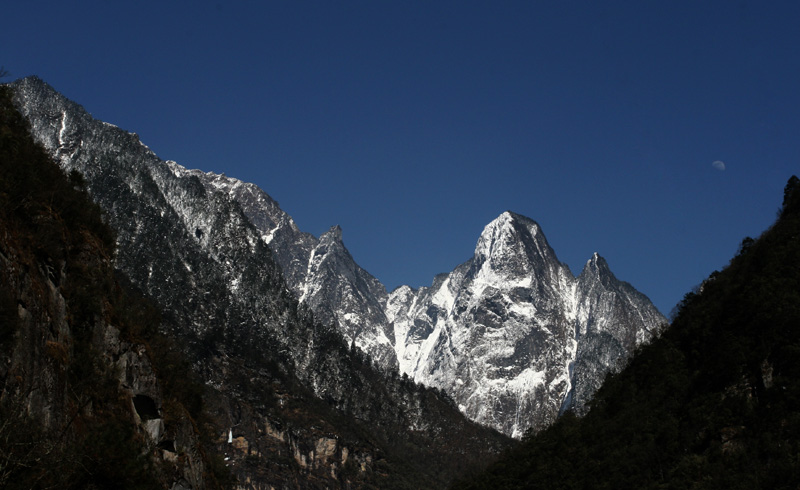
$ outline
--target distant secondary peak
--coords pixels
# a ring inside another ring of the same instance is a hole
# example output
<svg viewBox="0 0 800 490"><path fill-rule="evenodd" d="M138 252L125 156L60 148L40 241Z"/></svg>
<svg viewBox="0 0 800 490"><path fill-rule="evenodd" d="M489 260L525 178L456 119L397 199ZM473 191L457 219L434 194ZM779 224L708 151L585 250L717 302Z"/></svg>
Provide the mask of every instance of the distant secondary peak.
<svg viewBox="0 0 800 490"><path fill-rule="evenodd" d="M342 242L342 228L338 225L333 226L326 232L320 237L320 241L329 241Z"/></svg>
<svg viewBox="0 0 800 490"><path fill-rule="evenodd" d="M50 85L36 75L32 75L27 77L16 80L12 85L17 89L21 90L24 97L32 96L35 98L48 98L53 97L62 102L67 100L64 96L59 93Z"/></svg>
<svg viewBox="0 0 800 490"><path fill-rule="evenodd" d="M45 83L39 76L34 74L23 78L23 80L28 80L28 81L42 84L46 84Z"/></svg>
<svg viewBox="0 0 800 490"><path fill-rule="evenodd" d="M591 259L587 261L585 266L581 275L588 274L597 275L604 274L612 274L606 260L596 252L594 252Z"/></svg>

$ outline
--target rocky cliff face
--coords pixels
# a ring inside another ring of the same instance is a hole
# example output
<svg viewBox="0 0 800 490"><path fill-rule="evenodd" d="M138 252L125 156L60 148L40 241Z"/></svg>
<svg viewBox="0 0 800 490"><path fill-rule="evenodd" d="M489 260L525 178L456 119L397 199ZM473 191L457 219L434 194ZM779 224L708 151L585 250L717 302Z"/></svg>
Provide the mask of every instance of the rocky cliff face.
<svg viewBox="0 0 800 490"><path fill-rule="evenodd" d="M132 134L97 120L35 77L13 83L15 103L29 122L34 136L66 171L78 170L84 177L91 196L99 204L117 235L116 265L134 285L156 301L163 313L159 330L178 343L207 388L203 396L215 451L227 455L224 465L243 488L302 487L364 485L442 486L460 471L484 463L509 443L502 436L466 421L448 401L404 378L381 375L335 326L313 317L287 286L276 259L281 261L288 278L329 278L332 265L351 260L336 229L318 240L301 232L264 192L221 176L190 171L173 162L163 162ZM353 285L350 291L336 286L341 302L351 299L364 305L367 317L372 299L360 293L375 285L355 266L345 276ZM355 319L349 331L345 320L344 335L363 327ZM307 289L305 301L313 305L314 291Z"/></svg>
<svg viewBox="0 0 800 490"><path fill-rule="evenodd" d="M105 481L119 488L127 488L124 478L137 478L142 482L199 489L217 487L207 474L208 467L193 423L180 406L166 407L162 387L144 344L124 340L118 327L104 318L111 313L107 310L93 317L90 324L76 325L76 299L64 297L71 278L66 269L92 264L98 251L90 249L62 264L63 269L54 272L47 263L30 263L26 245L15 240L13 233L4 228L0 246L0 271L5 295L16 303L17 319L13 338L5 345L0 356L0 374L3 421L0 425L0 457L3 461L0 483L4 488L21 488L36 481L64 488L78 488L91 482ZM110 467L120 458L126 458L126 467Z"/></svg>

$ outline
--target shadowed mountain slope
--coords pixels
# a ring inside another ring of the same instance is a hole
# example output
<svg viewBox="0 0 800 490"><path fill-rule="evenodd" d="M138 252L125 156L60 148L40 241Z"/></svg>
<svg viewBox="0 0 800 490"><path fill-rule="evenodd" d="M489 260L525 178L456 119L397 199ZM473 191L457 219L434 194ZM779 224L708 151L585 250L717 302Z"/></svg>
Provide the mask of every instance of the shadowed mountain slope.
<svg viewBox="0 0 800 490"><path fill-rule="evenodd" d="M156 308L130 287L124 277L115 274L111 259L115 251L114 232L101 221L101 209L91 202L79 173L65 174L32 139L24 120L11 103L11 90L0 85L0 487L7 489L54 488L73 489L94 488L151 489L181 485L185 488L219 488L228 473L202 440L213 434L201 401L202 386L195 381L179 351L155 330L160 319Z"/></svg>

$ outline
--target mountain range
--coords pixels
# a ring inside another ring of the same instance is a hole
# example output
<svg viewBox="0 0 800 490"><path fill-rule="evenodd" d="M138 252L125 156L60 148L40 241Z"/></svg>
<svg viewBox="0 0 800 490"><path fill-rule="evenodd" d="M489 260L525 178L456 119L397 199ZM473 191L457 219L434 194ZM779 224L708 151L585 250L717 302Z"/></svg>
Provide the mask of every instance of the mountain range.
<svg viewBox="0 0 800 490"><path fill-rule="evenodd" d="M659 335L666 321L645 296L614 276L605 260L595 253L577 277L558 259L535 220L507 211L486 226L478 240L473 256L449 273L436 275L428 288L400 287L391 292L357 264L343 243L342 230L336 225L318 238L304 232L260 187L220 174L188 169L174 162L161 160L133 134L97 119L34 76L10 84L13 102L27 122L32 136L62 169L82 183L115 233L114 265L132 287L153 300L161 313L157 330L177 342L193 373L208 391L202 396L216 440L205 449L226 454L227 467L238 481L253 481L253 488L304 475L334 484L372 481L387 487L386 475L398 476L398 468L415 468L426 486L439 486L460 471L487 463L510 442L500 435L460 419L457 410L475 422L514 437L544 429L566 411L582 414L606 375L619 371L633 352ZM152 389L147 393L159 412L160 397ZM437 458L437 469L419 470ZM198 488L202 479L195 474L191 479ZM154 443L163 444L162 434L155 434Z"/></svg>
<svg viewBox="0 0 800 490"><path fill-rule="evenodd" d="M508 211L486 226L478 240L473 257L449 274L437 276L430 287L415 289L403 286L388 294L383 285L355 262L342 241L342 231L337 225L318 238L300 230L289 215L259 187L222 175L187 169L174 162L160 160L136 136L99 121L34 77L16 84L18 107L31 123L34 135L67 171L78 170L86 177L88 188L120 234L118 264L140 288L155 297L167 312L190 308L183 323L196 326L195 334L207 335L214 326L263 322L252 313L267 306L260 297L247 295L282 272L289 290L324 323L334 323L346 341L363 350L383 371L398 371L416 381L445 391L469 418L515 437L546 426L567 408L582 413L586 402L608 372L618 370L636 346L651 339L667 321L648 300L629 285L616 279L603 258L595 254L577 278L559 261L536 222ZM281 271L265 269L265 260L251 257L266 253L265 244ZM179 296L169 293L174 284L192 285ZM226 283L228 299L220 289L202 285L206 282ZM168 218L178 224L171 230L158 230ZM210 312L208 304L232 305ZM187 264L200 261L200 272Z"/></svg>

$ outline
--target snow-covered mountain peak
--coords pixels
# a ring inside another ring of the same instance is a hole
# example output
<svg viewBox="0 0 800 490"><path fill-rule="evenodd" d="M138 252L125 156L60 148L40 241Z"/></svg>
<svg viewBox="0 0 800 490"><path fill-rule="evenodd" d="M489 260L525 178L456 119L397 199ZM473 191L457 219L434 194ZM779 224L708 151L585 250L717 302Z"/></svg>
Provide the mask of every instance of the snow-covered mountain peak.
<svg viewBox="0 0 800 490"><path fill-rule="evenodd" d="M181 177L189 171L185 167L172 160L167 160L165 163L172 173L177 177Z"/></svg>
<svg viewBox="0 0 800 490"><path fill-rule="evenodd" d="M248 184L238 179L226 176L224 173L204 172L198 170L197 172L204 174L207 178L208 183L218 190L227 191L233 188L242 186L246 187L250 186L254 186L254 184Z"/></svg>
<svg viewBox="0 0 800 490"><path fill-rule="evenodd" d="M528 223L521 223L521 217L510 212L506 211L497 218L485 226L478 240L475 250L475 257L479 259L483 259L515 253L515 248L525 234L535 237L538 232L538 225L530 219Z"/></svg>
<svg viewBox="0 0 800 490"><path fill-rule="evenodd" d="M560 263L538 224L530 218L507 211L485 227L477 243L473 260L473 267L477 272L476 279L482 282L495 283L524 280L526 287L532 286L532 279L546 275L557 277L565 274L571 277L567 267Z"/></svg>

